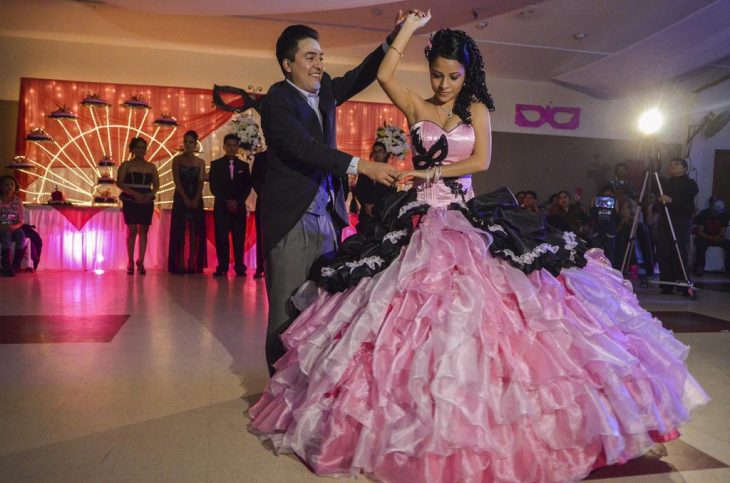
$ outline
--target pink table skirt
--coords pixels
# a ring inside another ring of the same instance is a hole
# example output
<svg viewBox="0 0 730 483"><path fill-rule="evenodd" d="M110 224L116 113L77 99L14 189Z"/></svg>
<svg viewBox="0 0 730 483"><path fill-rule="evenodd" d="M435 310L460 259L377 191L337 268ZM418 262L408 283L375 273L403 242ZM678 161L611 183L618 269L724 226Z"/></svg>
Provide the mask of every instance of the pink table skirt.
<svg viewBox="0 0 730 483"><path fill-rule="evenodd" d="M43 241L43 250L38 270L125 270L127 265L126 242L126 229L120 208L114 207L105 208L91 207L64 207L60 208L46 205L25 205L25 211L28 224L35 225ZM148 244L145 265L149 268L167 269L167 258L171 217L171 209L155 210L148 235ZM249 213L246 246L244 261L250 269L256 269L255 223L253 213ZM215 250L214 237L212 233L207 238L208 268L215 268L217 264ZM206 210L206 226L212 230L212 212Z"/></svg>

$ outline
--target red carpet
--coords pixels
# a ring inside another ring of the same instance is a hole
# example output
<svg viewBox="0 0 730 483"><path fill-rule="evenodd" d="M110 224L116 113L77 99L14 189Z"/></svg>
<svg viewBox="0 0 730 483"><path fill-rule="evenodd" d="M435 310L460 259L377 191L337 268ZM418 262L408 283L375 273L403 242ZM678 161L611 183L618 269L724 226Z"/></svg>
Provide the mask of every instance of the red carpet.
<svg viewBox="0 0 730 483"><path fill-rule="evenodd" d="M111 341L129 317L129 315L73 315L69 316L59 315L1 315L0 320L0 344L56 343L80 343L85 342L106 343Z"/></svg>

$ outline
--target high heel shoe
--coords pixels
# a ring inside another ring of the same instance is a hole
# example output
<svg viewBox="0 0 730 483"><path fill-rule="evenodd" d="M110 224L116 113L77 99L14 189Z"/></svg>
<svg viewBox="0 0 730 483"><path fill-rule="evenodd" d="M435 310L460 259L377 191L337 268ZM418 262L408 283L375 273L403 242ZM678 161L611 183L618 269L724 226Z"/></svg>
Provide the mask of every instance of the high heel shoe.
<svg viewBox="0 0 730 483"><path fill-rule="evenodd" d="M134 264L130 262L127 267L127 274L129 275L133 275L134 273Z"/></svg>
<svg viewBox="0 0 730 483"><path fill-rule="evenodd" d="M147 274L144 266L141 261L136 261L137 269L138 274L143 275Z"/></svg>

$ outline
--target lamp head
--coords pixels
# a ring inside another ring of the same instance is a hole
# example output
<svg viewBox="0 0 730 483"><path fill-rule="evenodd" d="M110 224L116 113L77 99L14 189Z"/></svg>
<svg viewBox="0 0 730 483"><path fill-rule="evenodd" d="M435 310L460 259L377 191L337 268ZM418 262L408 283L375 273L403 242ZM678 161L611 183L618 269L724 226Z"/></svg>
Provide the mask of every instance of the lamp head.
<svg viewBox="0 0 730 483"><path fill-rule="evenodd" d="M663 117L660 111L656 108L651 108L643 113L639 118L638 123L638 128L644 135L653 135L660 131L663 124Z"/></svg>

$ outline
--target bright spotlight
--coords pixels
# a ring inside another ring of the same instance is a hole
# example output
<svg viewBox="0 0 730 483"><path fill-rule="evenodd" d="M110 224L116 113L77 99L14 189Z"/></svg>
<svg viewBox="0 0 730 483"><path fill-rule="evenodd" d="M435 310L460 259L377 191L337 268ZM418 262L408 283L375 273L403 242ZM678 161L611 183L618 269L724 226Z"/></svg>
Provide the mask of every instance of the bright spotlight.
<svg viewBox="0 0 730 483"><path fill-rule="evenodd" d="M661 128L663 124L663 117L660 111L655 107L644 112L639 118L638 127L641 132L646 135L652 135L657 133Z"/></svg>

